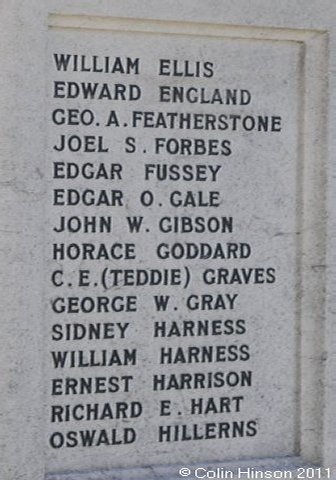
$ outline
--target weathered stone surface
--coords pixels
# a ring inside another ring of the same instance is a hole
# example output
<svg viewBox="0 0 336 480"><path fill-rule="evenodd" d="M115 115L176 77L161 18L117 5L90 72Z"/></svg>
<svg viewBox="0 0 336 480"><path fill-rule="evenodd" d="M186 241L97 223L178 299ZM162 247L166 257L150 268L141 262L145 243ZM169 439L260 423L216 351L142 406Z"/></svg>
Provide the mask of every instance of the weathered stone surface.
<svg viewBox="0 0 336 480"><path fill-rule="evenodd" d="M71 6L63 2L41 4L36 0L28 6L19 1L3 15L3 87L2 218L1 250L6 266L2 273L4 297L2 330L1 466L3 479L84 479L177 478L183 466L196 478L216 478L210 475L240 468L290 470L292 476L327 475L335 460L335 425L331 414L334 403L334 350L332 245L335 220L332 199L332 143L326 134L334 123L330 92L334 86L329 75L335 58L332 2L278 3L271 10L267 2L183 2L140 2L80 2Z"/></svg>

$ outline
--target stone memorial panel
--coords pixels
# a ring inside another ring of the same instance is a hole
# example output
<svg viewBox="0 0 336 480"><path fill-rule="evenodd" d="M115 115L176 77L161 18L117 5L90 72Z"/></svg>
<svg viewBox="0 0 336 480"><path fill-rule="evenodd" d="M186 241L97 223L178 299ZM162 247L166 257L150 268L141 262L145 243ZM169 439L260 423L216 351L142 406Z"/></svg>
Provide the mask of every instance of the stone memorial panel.
<svg viewBox="0 0 336 480"><path fill-rule="evenodd" d="M266 469L275 478L328 478L334 474L336 427L331 414L334 395L332 297L328 296L332 283L331 243L334 215L327 189L332 180L327 147L327 92L329 13L310 0L306 16L283 0L276 16L260 8L268 2L254 2L253 12L240 0L229 10L229 2L203 2L169 3L164 7L154 0L134 7L131 2L79 2L75 5L34 2L30 10L18 1L18 17L7 21L27 34L4 36L4 45L15 45L14 60L4 60L4 87L14 92L5 106L4 132L2 253L10 268L5 272L2 335L3 432L0 445L4 455L0 462L4 480L127 480L189 478L256 478L253 472ZM333 33L329 49L334 52Z"/></svg>
<svg viewBox="0 0 336 480"><path fill-rule="evenodd" d="M51 468L112 465L120 466L167 462L173 455L176 461L196 462L202 456L209 460L294 455L296 446L297 362L298 329L296 310L297 255L298 207L300 157L298 147L300 116L300 48L297 44L188 36L54 28L49 33L48 75L49 133L48 140L49 202L46 206L48 275L48 351L45 359L48 375L48 456ZM262 61L263 70L254 68Z"/></svg>

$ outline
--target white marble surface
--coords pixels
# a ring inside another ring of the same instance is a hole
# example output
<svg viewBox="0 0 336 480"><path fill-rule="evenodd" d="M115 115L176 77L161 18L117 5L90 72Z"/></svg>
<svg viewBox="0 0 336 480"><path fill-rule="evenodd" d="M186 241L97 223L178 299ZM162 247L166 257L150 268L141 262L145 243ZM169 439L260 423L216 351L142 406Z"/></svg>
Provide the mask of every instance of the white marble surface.
<svg viewBox="0 0 336 480"><path fill-rule="evenodd" d="M278 2L271 9L268 2L149 2L49 2L42 5L36 0L27 4L17 1L2 11L3 67L0 80L3 87L1 126L4 135L1 152L1 253L4 261L1 336L1 478L8 480L76 479L178 478L178 468L194 465L262 465L261 459L269 458L265 469L314 464L332 468L335 463L336 429L332 414L335 394L333 263L333 140L334 110L325 86L333 92L334 39L333 2ZM280 131L264 132L239 128L215 129L145 128L141 120L133 127L134 111L189 113L203 119L207 115L230 115L276 117ZM252 386L153 391L153 375L210 374L229 371L252 371ZM228 242L250 244L249 258L221 259L160 259L156 253L159 243L220 244L227 248ZM141 402L142 412L136 419L51 421L52 414L66 405L109 403L115 410L117 402ZM139 58L129 74L56 70L53 53L85 55L89 70L94 58ZM236 321L243 318L243 333L156 338L155 321L182 327L186 321ZM163 217L233 217L233 231L221 233L165 233L160 227ZM65 259L52 255L52 244L128 244L128 259ZM128 390L93 395L61 394L66 378L123 376L132 376ZM104 275L105 269L176 270L182 281L176 285L138 286L131 279L128 286L113 285L113 272ZM129 297L129 313L111 307L107 313L57 312L63 297ZM159 102L161 85L198 89L206 98L218 88L224 104ZM104 340L54 340L65 327L74 323L86 326L90 323L111 323L116 335ZM229 361L223 353L209 361L200 361L200 352L187 362L159 360L163 348L186 354L196 347L210 347L217 352L228 345L241 351L241 359ZM82 430L116 429L118 441L126 428L133 443L90 447L72 446ZM62 219L92 217L111 217L113 226L110 232L55 232ZM197 166L203 181L156 181L154 165ZM108 191L109 204L66 206L65 194L67 189ZM113 172L112 178L61 178L67 163L103 165ZM79 366L80 351L93 362L101 361L103 350L122 352L132 349L135 361L123 366ZM69 108L93 113L92 125L58 125L52 121L52 111ZM220 268L259 275L260 284L212 283L209 279ZM74 90L89 82L107 86L111 99L66 98L69 82ZM213 398L217 405L221 398L231 398L230 412L199 414L191 412L194 400ZM53 147L60 144L63 134L73 142L86 138L86 150L57 152ZM210 154L197 155L194 140L175 155L171 149L192 138L215 146ZM64 368L55 368L52 352L74 351L75 367L68 357ZM143 216L144 228L138 233L129 233L125 216ZM228 105L227 90L236 89L249 99L246 104ZM160 431L165 425L179 432L179 440L159 442ZM154 295L170 295L167 312L156 312ZM140 97L131 102L127 92L118 96L115 84L137 85L130 91ZM193 310L193 300L212 294L211 306ZM154 206L142 207L139 197L148 189L154 194ZM203 435L207 423L211 439L182 441L183 434ZM136 138L138 152L125 151L125 137ZM111 110L116 112L121 127L105 126ZM245 422L244 433L233 439L233 422ZM173 72L173 60L178 60L175 75L160 75L160 61L164 72ZM50 278L55 271L63 271L55 278L65 283L55 287ZM179 75L186 68L197 76ZM239 408L232 397L243 396ZM161 415L164 404L171 415Z"/></svg>

